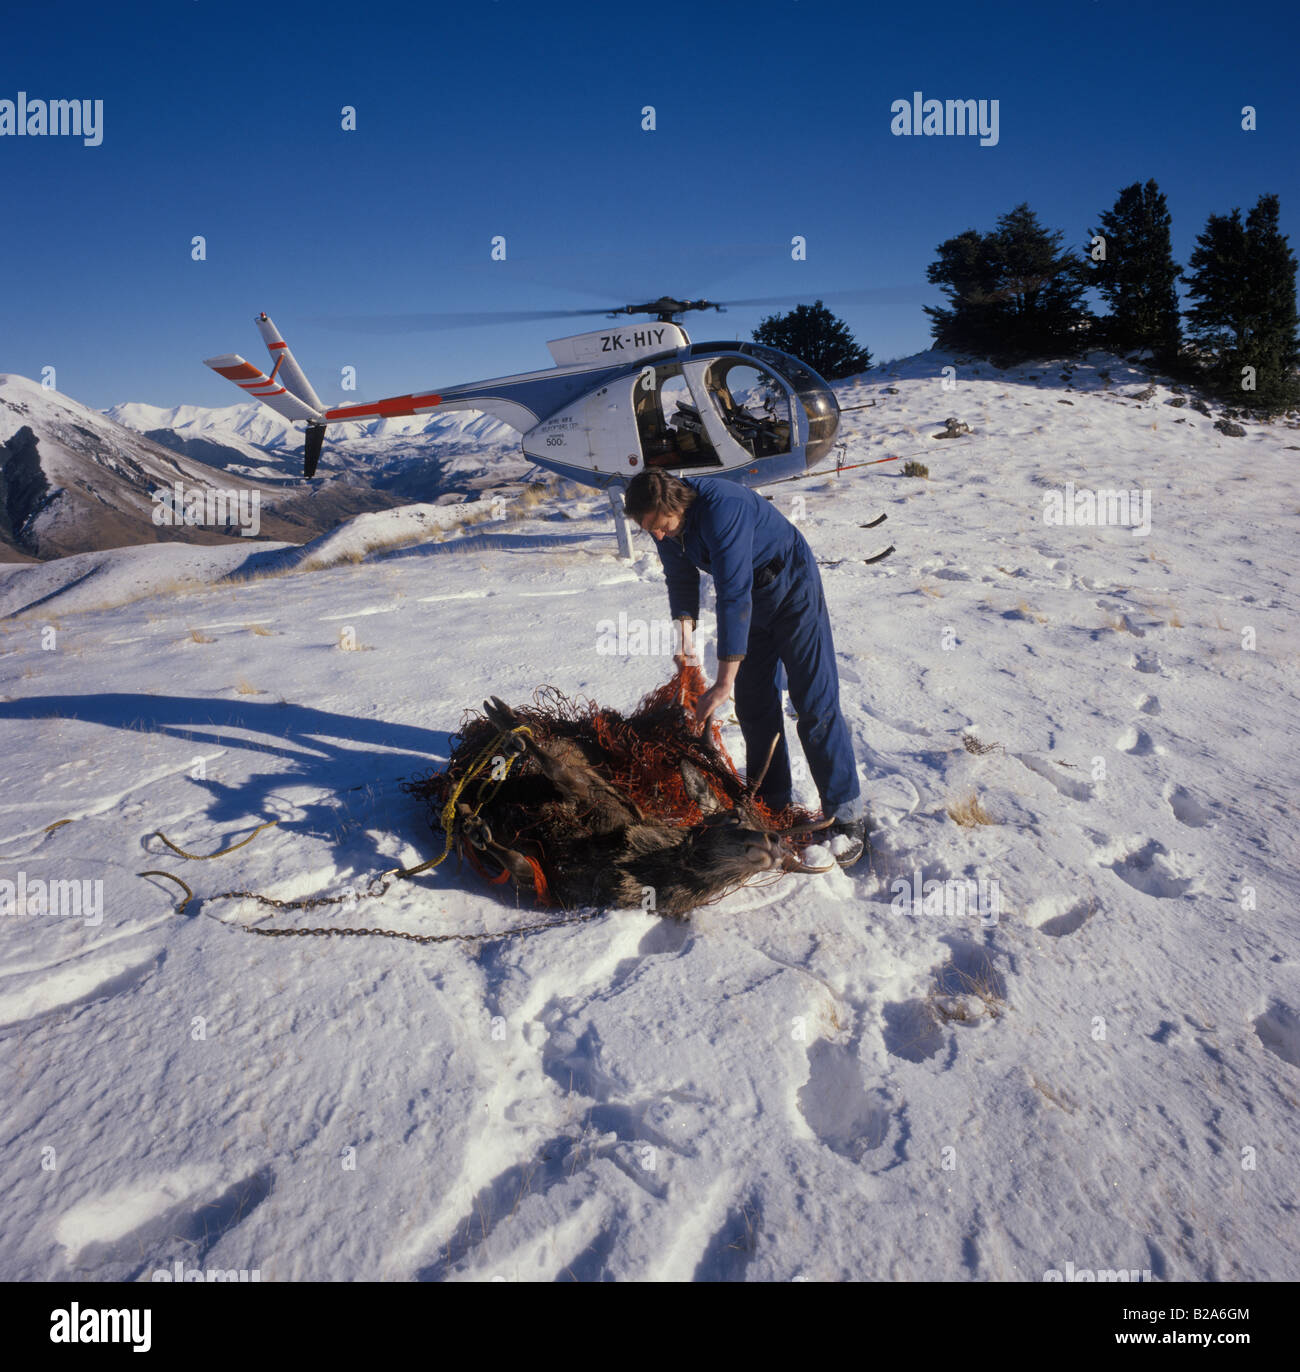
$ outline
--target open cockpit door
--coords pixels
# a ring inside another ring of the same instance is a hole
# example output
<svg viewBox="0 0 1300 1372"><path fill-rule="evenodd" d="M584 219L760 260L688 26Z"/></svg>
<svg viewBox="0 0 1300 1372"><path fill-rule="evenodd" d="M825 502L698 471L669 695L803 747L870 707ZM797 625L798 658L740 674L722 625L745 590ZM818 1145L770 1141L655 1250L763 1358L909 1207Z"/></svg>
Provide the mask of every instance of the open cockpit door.
<svg viewBox="0 0 1300 1372"><path fill-rule="evenodd" d="M688 361L682 369L700 421L710 443L726 468L735 468L758 459L787 457L803 449L807 440L807 418L784 377L750 357L732 354Z"/></svg>

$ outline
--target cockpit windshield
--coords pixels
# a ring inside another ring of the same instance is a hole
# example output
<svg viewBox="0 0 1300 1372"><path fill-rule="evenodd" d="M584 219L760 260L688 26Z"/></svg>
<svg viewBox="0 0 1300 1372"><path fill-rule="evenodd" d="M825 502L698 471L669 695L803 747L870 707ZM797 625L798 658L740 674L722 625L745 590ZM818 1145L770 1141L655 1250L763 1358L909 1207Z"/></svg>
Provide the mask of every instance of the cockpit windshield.
<svg viewBox="0 0 1300 1372"><path fill-rule="evenodd" d="M757 343L738 343L737 350L753 356L786 380L794 390L807 415L809 431L806 453L807 465L812 466L830 451L838 428L839 406L831 389L819 376L797 359L778 350Z"/></svg>

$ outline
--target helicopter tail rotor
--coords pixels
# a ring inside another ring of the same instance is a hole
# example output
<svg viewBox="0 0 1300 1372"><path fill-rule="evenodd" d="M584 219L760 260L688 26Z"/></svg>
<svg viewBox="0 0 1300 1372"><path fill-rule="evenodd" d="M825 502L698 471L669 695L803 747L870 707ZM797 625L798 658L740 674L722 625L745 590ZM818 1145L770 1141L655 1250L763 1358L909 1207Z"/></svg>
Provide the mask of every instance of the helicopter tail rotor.
<svg viewBox="0 0 1300 1372"><path fill-rule="evenodd" d="M255 319L274 364L268 375L238 354L226 354L203 360L206 365L282 416L292 421L306 420L308 424L304 457L304 474L308 479L314 475L321 451L325 429L325 407L270 318L263 312Z"/></svg>

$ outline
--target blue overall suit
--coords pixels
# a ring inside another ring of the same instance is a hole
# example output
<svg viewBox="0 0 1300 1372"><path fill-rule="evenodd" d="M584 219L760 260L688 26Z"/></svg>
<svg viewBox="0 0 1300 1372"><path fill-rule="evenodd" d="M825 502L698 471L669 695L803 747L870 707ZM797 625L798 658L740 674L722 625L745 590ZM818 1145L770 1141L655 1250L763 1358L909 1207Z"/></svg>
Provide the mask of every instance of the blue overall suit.
<svg viewBox="0 0 1300 1372"><path fill-rule="evenodd" d="M686 480L697 492L678 534L656 542L667 582L671 617L698 620L700 569L710 573L716 589L719 661L741 659L734 686L735 708L745 742L747 766L757 772L775 735L781 738L758 794L775 811L792 800L792 780L780 694L782 665L798 721L798 733L826 816L853 821L865 814L849 730L841 712L834 645L821 579L813 552L799 531L753 489L727 480Z"/></svg>

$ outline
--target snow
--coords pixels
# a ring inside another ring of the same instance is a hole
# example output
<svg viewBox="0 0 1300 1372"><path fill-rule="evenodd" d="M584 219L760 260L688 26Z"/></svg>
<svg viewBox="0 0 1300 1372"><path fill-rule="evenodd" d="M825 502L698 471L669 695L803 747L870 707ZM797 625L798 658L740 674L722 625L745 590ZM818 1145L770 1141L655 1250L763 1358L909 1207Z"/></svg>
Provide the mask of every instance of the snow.
<svg viewBox="0 0 1300 1372"><path fill-rule="evenodd" d="M638 911L488 944L245 937L235 926L361 925L423 933L503 930L539 915L450 861L380 898L292 913L213 896L237 888L288 898L362 890L373 874L435 856L443 845L397 783L442 764L462 713L490 693L516 704L544 683L624 709L669 675L670 660L599 653L600 621L668 614L657 556L638 532L633 564L618 562L602 496L555 496L457 527L466 507L412 507L359 518L307 549L154 546L0 570L0 877L28 882L26 905L0 919L0 1000L8 1122L0 1152L0 1278L140 1278L171 1264L260 1271L262 1280L1042 1279L1052 1269L1136 1269L1156 1280L1287 1280L1298 1276L1293 1154L1300 1071L1297 827L1296 429L1247 423L1247 438L1224 437L1115 359L999 372L929 352L839 386L849 440L848 462L916 454L932 479L902 478L899 462L770 487L824 565L845 706L878 829L859 867L749 886L678 925ZM1150 490L1152 531L1043 523L1043 494L1075 487ZM102 919L44 914L32 881L103 881ZM917 883L998 883L997 921L951 899L911 904ZM209 854L279 821L215 862L185 861L154 836ZM962 827L947 814L974 796L993 823ZM201 899L177 917L178 888L144 869L174 871ZM967 438L934 441L950 413L973 427ZM890 541L898 551L873 567L860 561Z"/></svg>
<svg viewBox="0 0 1300 1372"><path fill-rule="evenodd" d="M474 477L489 468L522 474L530 464L519 455L517 433L497 419L474 411L454 411L403 417L331 424L323 444L322 471L351 466L399 469L414 459L437 458L444 464L444 476ZM166 408L132 402L111 407L103 413L123 426L148 435L170 430L180 444L199 439L229 450L221 465L250 475L276 471L276 465L264 466L268 455L295 472L301 464L302 429L256 402L213 408L188 405ZM362 403L359 396L342 403Z"/></svg>

